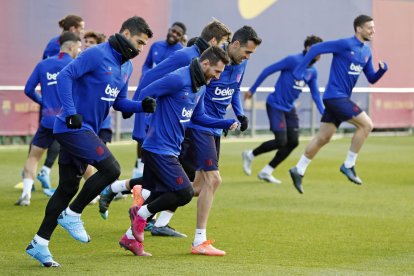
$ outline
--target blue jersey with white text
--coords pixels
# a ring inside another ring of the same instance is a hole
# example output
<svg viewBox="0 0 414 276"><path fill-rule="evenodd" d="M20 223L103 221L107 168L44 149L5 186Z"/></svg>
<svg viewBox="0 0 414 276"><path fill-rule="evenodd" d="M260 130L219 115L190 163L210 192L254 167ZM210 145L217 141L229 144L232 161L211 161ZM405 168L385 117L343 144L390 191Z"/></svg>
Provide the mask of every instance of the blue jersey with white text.
<svg viewBox="0 0 414 276"><path fill-rule="evenodd" d="M204 96L204 105L206 114L211 117L221 119L227 114L227 107L231 104L236 116L244 115L243 108L240 99L240 87L243 77L245 69L247 64L247 60L244 60L241 64L227 65L218 80L214 79L206 86L206 92ZM220 128L208 128L192 123L188 126L191 128L205 131L217 136L221 135L223 130Z"/></svg>
<svg viewBox="0 0 414 276"><path fill-rule="evenodd" d="M295 79L293 75L293 72L299 63L300 64L304 59L304 55L302 53L294 55L290 55L265 68L258 77L253 85L249 90L254 94L262 82L270 75L276 72L280 71L280 75L275 84L275 91L267 96L267 104L277 109L287 112L291 111L294 106L294 104L302 92L304 85L299 86L295 83ZM304 82L309 86L312 97L320 113L323 114L324 108L321 98L317 82L317 71L315 67L311 66L305 69L304 78Z"/></svg>
<svg viewBox="0 0 414 276"><path fill-rule="evenodd" d="M46 59L56 55L60 52L60 45L59 41L60 35L57 36L52 38L48 43L43 53L42 59Z"/></svg>
<svg viewBox="0 0 414 276"><path fill-rule="evenodd" d="M174 52L183 48L182 44L180 43L170 44L165 40L161 40L163 41L158 41L154 42L150 48L149 52L145 61L142 68L142 77L149 70L153 68L160 63Z"/></svg>
<svg viewBox="0 0 414 276"><path fill-rule="evenodd" d="M61 103L58 95L57 84L57 77L60 71L68 64L72 61L72 57L66 53L60 53L60 54L39 62L30 76L25 86L24 93L34 101L40 104L42 114L40 124L42 126L49 129L53 129L55 117L61 109ZM41 95L36 92L35 89L38 84L40 84L41 90Z"/></svg>
<svg viewBox="0 0 414 276"><path fill-rule="evenodd" d="M157 154L179 156L182 142L183 142L185 131L190 121L209 127L214 127L228 129L236 120L222 120L209 117L205 113L203 97L205 92L205 85L196 94L192 90L192 85L190 73L190 67L186 66L179 69L154 82L146 87L142 90L139 99L149 96L157 99L157 108L151 119L150 126L143 144L144 149Z"/></svg>
<svg viewBox="0 0 414 276"><path fill-rule="evenodd" d="M193 58L197 58L200 56L200 52L197 46L193 44L193 46L184 48L180 50L176 51L167 58L160 63L155 67L147 71L147 72L142 78L133 97L133 100L138 99L141 90L151 83L163 77L167 74L174 71L179 68L186 66L188 66Z"/></svg>
<svg viewBox="0 0 414 276"><path fill-rule="evenodd" d="M330 72L329 80L325 90L323 98L325 99L338 98L350 98L354 87L362 70L366 76L368 81L372 84L380 79L387 69L386 65L384 69L380 68L376 73L374 69L371 50L369 46L362 42L355 36L354 37L318 43L312 46L302 62L298 66L294 72L295 79L299 80L303 79L305 69L315 56L332 52L333 56Z"/></svg>
<svg viewBox="0 0 414 276"><path fill-rule="evenodd" d="M127 99L128 82L132 72L132 63L128 61L122 64L122 55L112 48L108 42L94 46L83 52L67 66L62 70L58 77L58 89L62 105L62 109L55 122L54 129L54 133L80 131L77 129L69 129L66 125L65 118L70 115L81 114L83 118L83 121L81 130L88 130L98 133L104 120L107 116L112 105L115 110L134 113L142 111L142 107L140 102L131 101Z"/></svg>

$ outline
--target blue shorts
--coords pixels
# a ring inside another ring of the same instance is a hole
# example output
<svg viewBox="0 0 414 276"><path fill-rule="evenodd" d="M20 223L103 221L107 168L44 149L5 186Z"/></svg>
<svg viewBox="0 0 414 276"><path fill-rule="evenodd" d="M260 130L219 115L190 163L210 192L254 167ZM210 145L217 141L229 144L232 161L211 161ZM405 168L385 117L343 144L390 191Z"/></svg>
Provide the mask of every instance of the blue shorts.
<svg viewBox="0 0 414 276"><path fill-rule="evenodd" d="M325 106L325 110L323 116L322 114L321 122L328 123L333 123L338 128L341 123L349 120L357 116L364 111L355 103L348 98L335 98L333 99L328 99L322 100Z"/></svg>
<svg viewBox="0 0 414 276"><path fill-rule="evenodd" d="M99 138L106 144L107 143L111 143L112 139L112 130L110 129L100 129L99 133L98 134Z"/></svg>
<svg viewBox="0 0 414 276"><path fill-rule="evenodd" d="M146 150L143 150L143 155L145 159L145 163L143 177L143 184L144 188L148 189L155 192L161 192L178 191L191 186L191 182L188 178L177 157L170 155L164 155L156 154Z"/></svg>
<svg viewBox="0 0 414 276"><path fill-rule="evenodd" d="M55 134L55 137L61 146L61 150L59 156L59 164L66 165L72 164L76 167L82 172L86 168L87 164L94 165L103 160L109 158L112 154L107 147L103 142L94 132L90 131L81 130L81 131L72 132L60 133Z"/></svg>
<svg viewBox="0 0 414 276"><path fill-rule="evenodd" d="M187 162L196 162L197 171L201 170L206 171L217 171L219 166L218 166L220 151L220 136L216 136L210 133L196 129L188 128L186 134L187 141L190 141L190 146L188 152L187 156L185 158Z"/></svg>
<svg viewBox="0 0 414 276"><path fill-rule="evenodd" d="M270 130L273 132L286 132L287 128L299 128L299 119L295 108L293 108L288 112L281 110L271 106L268 104L266 104L266 109L270 124Z"/></svg>
<svg viewBox="0 0 414 276"><path fill-rule="evenodd" d="M40 125L35 135L32 140L32 145L45 149L49 148L51 144L55 141L55 138L53 134L53 129L47 128L44 127Z"/></svg>
<svg viewBox="0 0 414 276"><path fill-rule="evenodd" d="M145 113L135 113L134 124L133 132L132 134L132 138L142 145L145 137L146 135L146 128L145 117Z"/></svg>

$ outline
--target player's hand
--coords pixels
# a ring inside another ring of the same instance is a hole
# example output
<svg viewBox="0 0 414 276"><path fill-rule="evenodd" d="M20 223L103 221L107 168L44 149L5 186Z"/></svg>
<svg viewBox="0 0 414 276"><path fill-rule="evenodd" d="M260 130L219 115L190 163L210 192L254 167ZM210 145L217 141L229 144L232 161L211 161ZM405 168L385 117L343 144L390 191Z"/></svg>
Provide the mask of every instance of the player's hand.
<svg viewBox="0 0 414 276"><path fill-rule="evenodd" d="M68 116L64 119L66 119L66 124L69 129L80 129L82 127L82 123L83 119L82 115L78 114L76 114Z"/></svg>
<svg viewBox="0 0 414 276"><path fill-rule="evenodd" d="M122 112L122 115L123 119L128 119L133 116L134 113L130 112Z"/></svg>
<svg viewBox="0 0 414 276"><path fill-rule="evenodd" d="M386 71L388 68L387 64L385 62L381 61L379 62L379 66L382 70Z"/></svg>
<svg viewBox="0 0 414 276"><path fill-rule="evenodd" d="M304 80L294 80L294 88L301 88L305 87L306 84Z"/></svg>
<svg viewBox="0 0 414 276"><path fill-rule="evenodd" d="M230 131L233 131L237 129L239 125L239 123L238 122L234 122L229 128Z"/></svg>
<svg viewBox="0 0 414 276"><path fill-rule="evenodd" d="M248 121L249 123L248 117L247 117L244 115L241 115L237 116L238 121L239 119L240 125L240 129L242 132L246 130L248 127Z"/></svg>
<svg viewBox="0 0 414 276"><path fill-rule="evenodd" d="M156 109L156 100L148 96L142 100L142 108L145 113L154 113Z"/></svg>
<svg viewBox="0 0 414 276"><path fill-rule="evenodd" d="M251 99L253 94L249 91L247 91L244 95L244 100Z"/></svg>

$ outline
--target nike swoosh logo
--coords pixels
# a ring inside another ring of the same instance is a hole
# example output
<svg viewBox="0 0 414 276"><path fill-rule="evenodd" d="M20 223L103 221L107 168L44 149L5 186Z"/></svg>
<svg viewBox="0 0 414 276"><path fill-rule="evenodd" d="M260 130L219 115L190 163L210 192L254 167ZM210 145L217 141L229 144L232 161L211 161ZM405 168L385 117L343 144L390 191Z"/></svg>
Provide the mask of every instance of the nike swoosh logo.
<svg viewBox="0 0 414 276"><path fill-rule="evenodd" d="M271 6L277 2L277 0L253 0L255 1L249 0L239 0L238 3L240 13L244 19L252 19L256 17L262 13L266 10Z"/></svg>

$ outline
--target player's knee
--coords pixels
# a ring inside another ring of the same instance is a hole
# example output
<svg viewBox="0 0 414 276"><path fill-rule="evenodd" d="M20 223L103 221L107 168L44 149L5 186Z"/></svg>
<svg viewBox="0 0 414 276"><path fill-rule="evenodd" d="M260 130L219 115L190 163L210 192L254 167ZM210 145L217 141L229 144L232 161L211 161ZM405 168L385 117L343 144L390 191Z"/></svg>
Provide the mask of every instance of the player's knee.
<svg viewBox="0 0 414 276"><path fill-rule="evenodd" d="M286 146L288 142L287 139L286 133L285 132L275 133L274 148L277 149L278 149Z"/></svg>
<svg viewBox="0 0 414 276"><path fill-rule="evenodd" d="M318 135L317 138L317 142L319 146L322 146L330 142L331 138L331 136L325 135Z"/></svg>
<svg viewBox="0 0 414 276"><path fill-rule="evenodd" d="M190 186L177 192L177 202L178 206L183 206L189 203L193 197L194 196L194 192L192 186Z"/></svg>
<svg viewBox="0 0 414 276"><path fill-rule="evenodd" d="M295 140L289 140L287 146L288 148L292 150L296 148L299 144L299 140L297 139L293 139Z"/></svg>
<svg viewBox="0 0 414 276"><path fill-rule="evenodd" d="M211 174L210 175L209 179L210 181L209 185L214 189L215 189L221 184L222 180L222 179L218 171L213 171L209 173Z"/></svg>
<svg viewBox="0 0 414 276"><path fill-rule="evenodd" d="M374 127L373 122L370 120L369 120L366 125L365 128L367 135L371 132L373 131Z"/></svg>
<svg viewBox="0 0 414 276"><path fill-rule="evenodd" d="M102 173L106 175L106 177L112 181L115 181L120 176L121 172L120 166L117 160L116 160L112 155L107 158L101 161L97 164L96 165L97 170Z"/></svg>

